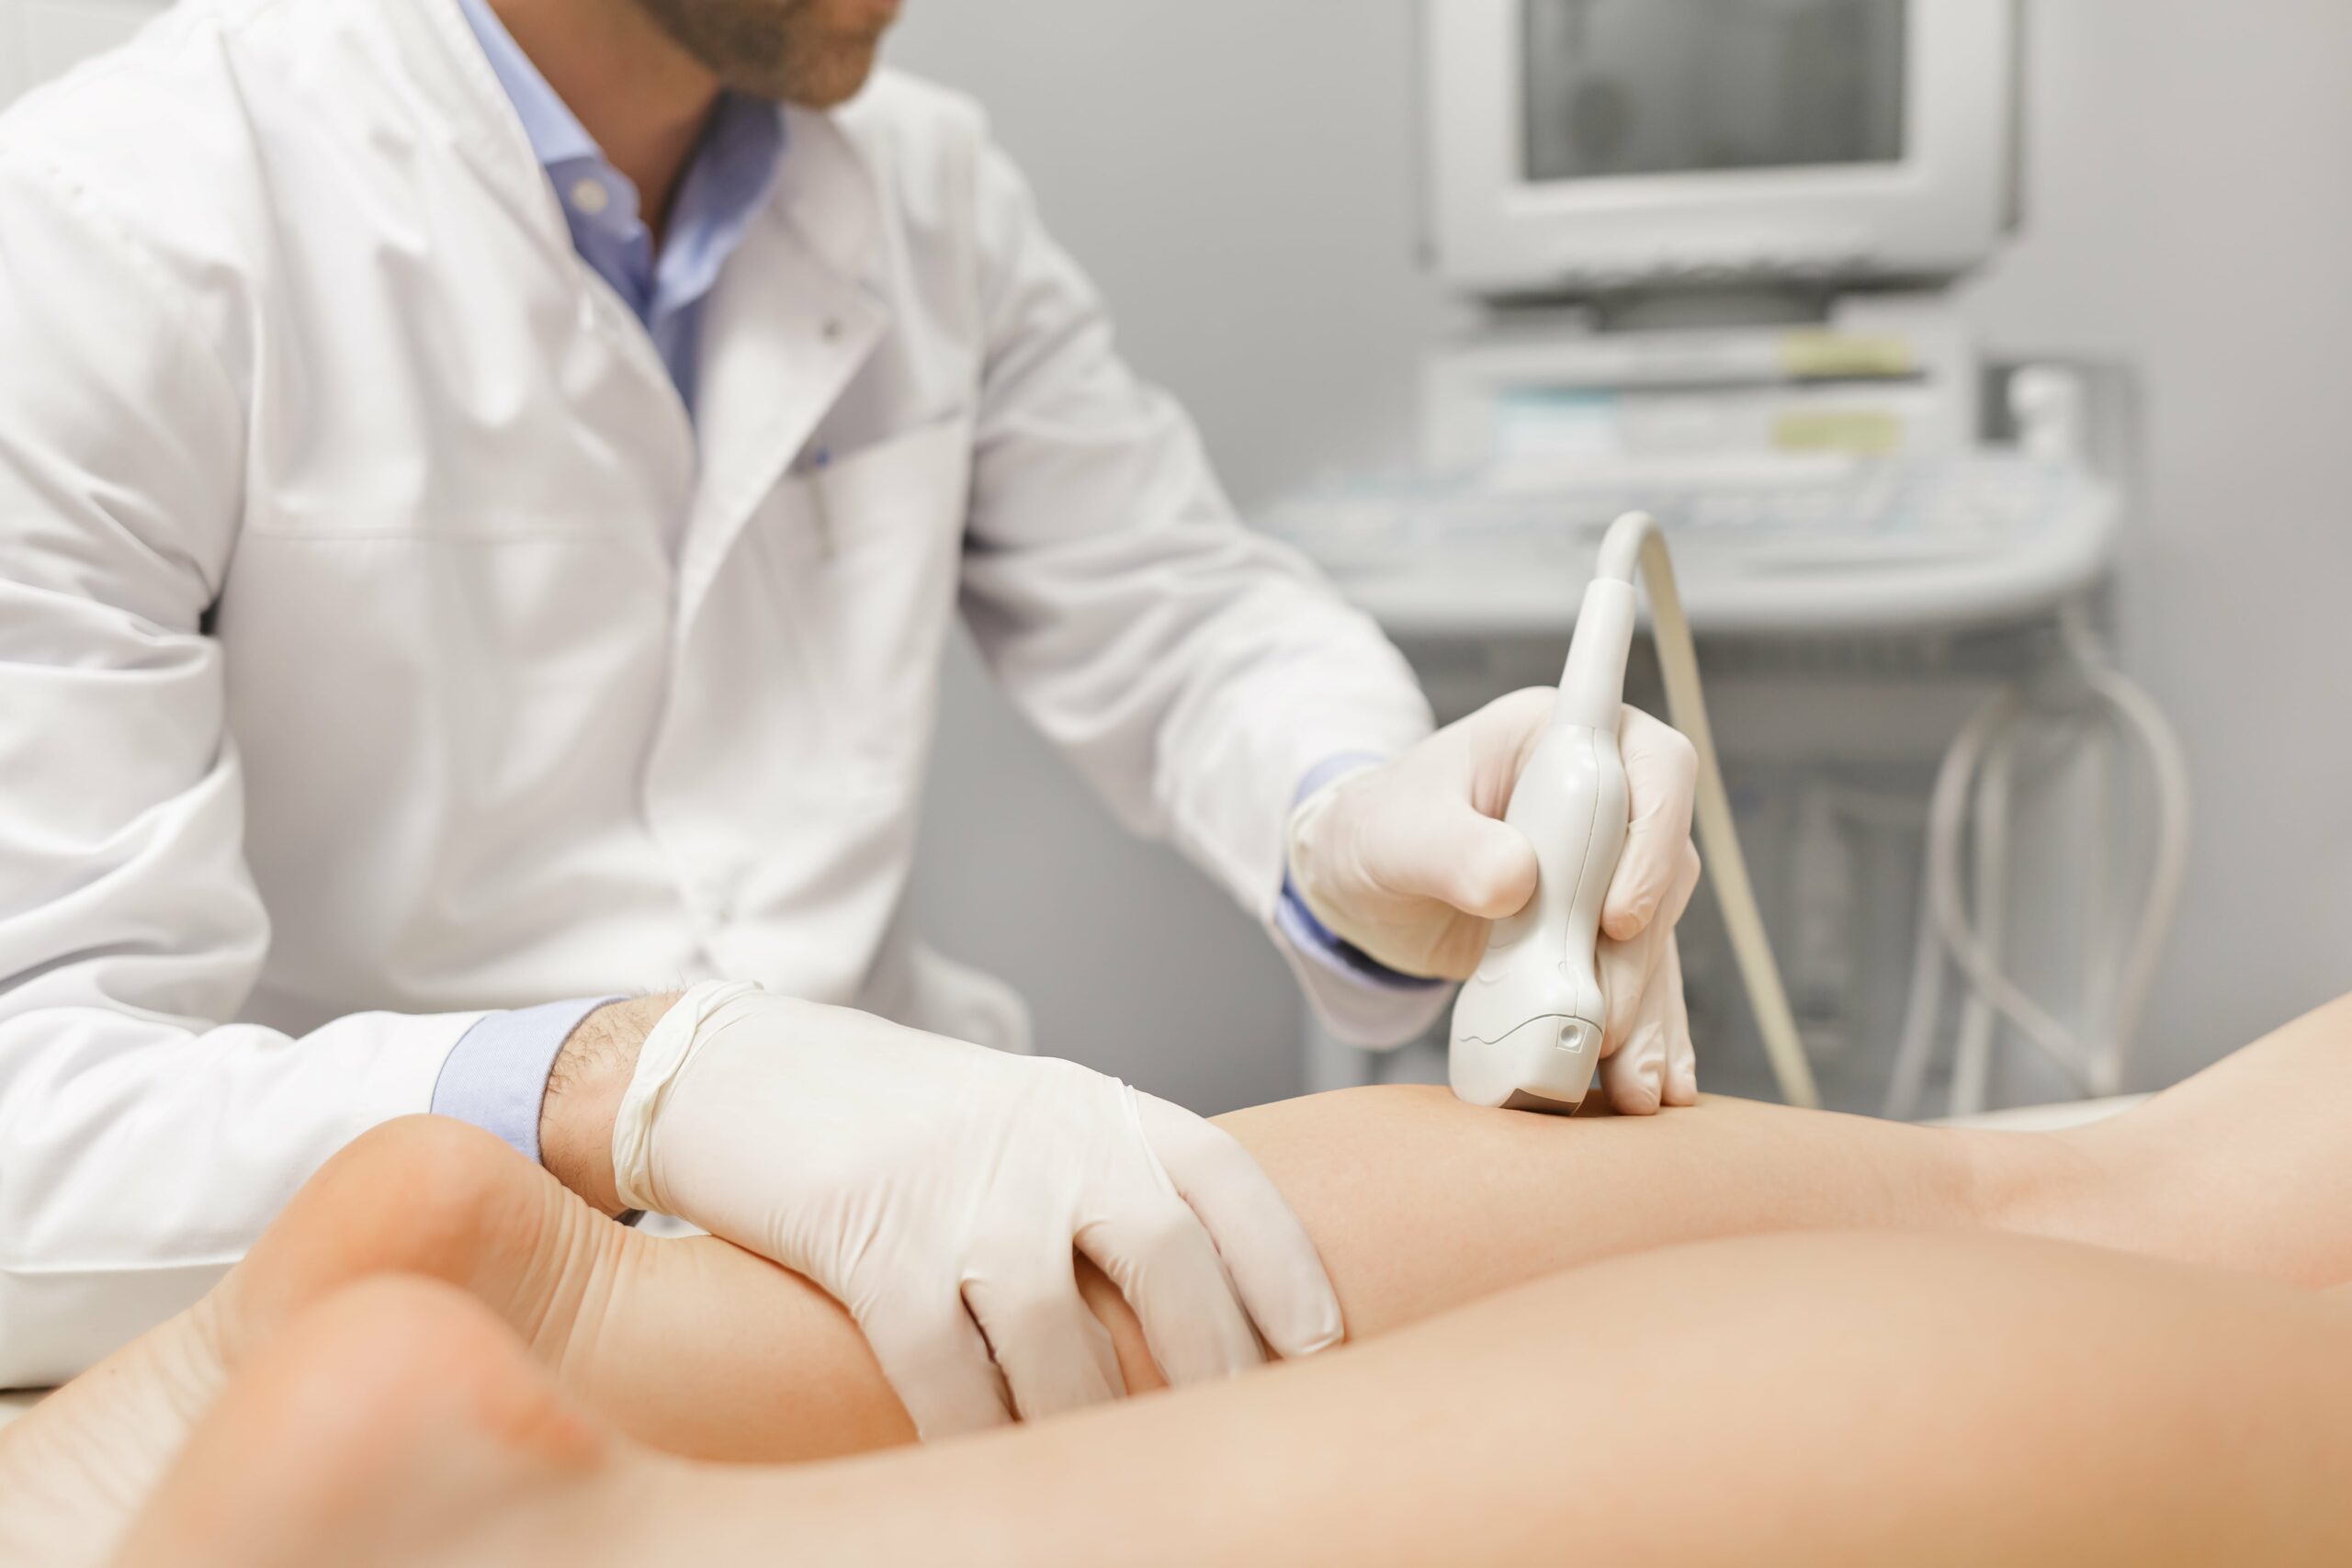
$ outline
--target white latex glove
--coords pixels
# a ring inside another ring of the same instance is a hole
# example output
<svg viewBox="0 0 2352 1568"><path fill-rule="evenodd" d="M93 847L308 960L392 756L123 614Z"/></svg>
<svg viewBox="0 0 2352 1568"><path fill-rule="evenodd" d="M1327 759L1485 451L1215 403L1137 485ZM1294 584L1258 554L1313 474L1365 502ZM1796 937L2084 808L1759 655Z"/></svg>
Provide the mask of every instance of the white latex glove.
<svg viewBox="0 0 2352 1568"><path fill-rule="evenodd" d="M900 1027L867 1014L767 995L750 986L703 985L689 991L649 1033L614 1130L615 1171L624 1203L680 1216L809 1278L848 1307L924 1438L936 1438L1110 1400L1125 1392L1109 1337L1078 1293L1073 1248L1099 1265L1136 1309L1155 1361L1177 1385L1224 1377L1262 1361L1256 1328L1281 1356L1305 1356L1340 1340L1341 1313L1312 1243L1277 1190L1239 1143L1201 1118L1069 1061L1012 1055Z"/></svg>
<svg viewBox="0 0 2352 1568"><path fill-rule="evenodd" d="M1408 975L1463 980L1477 969L1494 920L1517 913L1533 895L1539 873L1535 848L1503 820L1517 778L1550 716L1557 693L1548 687L1519 691L1441 730L1400 758L1341 776L1300 804L1289 825L1289 868L1294 885L1311 911L1331 931L1386 966ZM1630 705L1624 711L1619 743L1627 777L1631 822L1624 850L1604 900L1598 968L1608 1007L1600 1076L1609 1104L1623 1113L1643 1114L1697 1100L1696 1072L1674 931L1700 879L1700 863L1690 837L1697 773L1696 752L1683 735Z"/></svg>

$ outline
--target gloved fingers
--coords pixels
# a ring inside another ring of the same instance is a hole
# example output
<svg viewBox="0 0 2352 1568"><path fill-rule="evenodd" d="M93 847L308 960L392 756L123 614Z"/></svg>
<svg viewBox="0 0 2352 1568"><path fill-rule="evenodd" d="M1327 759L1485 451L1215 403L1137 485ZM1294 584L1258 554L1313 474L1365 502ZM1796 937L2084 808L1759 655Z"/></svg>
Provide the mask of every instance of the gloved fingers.
<svg viewBox="0 0 2352 1568"><path fill-rule="evenodd" d="M1144 1134L1138 1094L1127 1090L1128 1111L1136 1130L1137 1168L1111 1173L1095 1215L1078 1229L1076 1244L1111 1279L1136 1314L1153 1359L1172 1385L1225 1378L1262 1363L1262 1353L1236 1294L1236 1288L1202 1219L1180 1196Z"/></svg>
<svg viewBox="0 0 2352 1568"><path fill-rule="evenodd" d="M1556 686L1523 688L1495 700L1453 727L1462 736L1471 767L1471 800L1475 807L1491 818L1504 816L1521 771L1539 742L1559 697Z"/></svg>
<svg viewBox="0 0 2352 1568"><path fill-rule="evenodd" d="M1623 942L1637 935L1657 919L1680 874L1686 854L1694 854L1690 842L1698 767L1696 750L1685 736L1639 709L1624 707L1619 740L1627 783L1630 820L1626 843L1602 905L1601 924L1605 933Z"/></svg>
<svg viewBox="0 0 2352 1568"><path fill-rule="evenodd" d="M1691 1036L1678 943L1669 936L1665 956L1656 981L1664 1008L1664 1026L1667 1036L1667 1069L1665 1078L1665 1104L1688 1108L1698 1103L1698 1089L1694 1043Z"/></svg>
<svg viewBox="0 0 2352 1568"><path fill-rule="evenodd" d="M1605 1061L1624 1049L1641 1020L1645 1004L1649 997L1661 959L1662 941L1655 927L1624 942L1603 936L1597 946L1597 977L1601 987L1605 1014L1601 1057Z"/></svg>
<svg viewBox="0 0 2352 1568"><path fill-rule="evenodd" d="M1394 767L1378 795L1385 809L1357 821L1355 836L1362 863L1375 884L1396 897L1431 899L1479 919L1497 919L1518 912L1532 895L1538 870L1533 845L1502 821L1515 781L1558 695L1549 687L1510 693L1453 724Z"/></svg>
<svg viewBox="0 0 2352 1568"><path fill-rule="evenodd" d="M1602 1061L1600 1071L1601 1086L1611 1108L1620 1115L1645 1116L1655 1114L1664 1104L1667 1047L1665 1034L1654 1000L1648 1000L1623 1047Z"/></svg>
<svg viewBox="0 0 2352 1568"><path fill-rule="evenodd" d="M1675 880L1653 919L1633 938L1623 942L1603 934L1598 944L1598 977L1601 985L1606 1012L1602 1053L1604 1059L1625 1047L1660 981L1660 970L1668 953L1673 949L1675 931L1696 891L1702 870L1697 852L1686 843ZM1679 976L1674 985L1679 998Z"/></svg>
<svg viewBox="0 0 2352 1568"><path fill-rule="evenodd" d="M952 1279L938 1288L899 1295L859 1316L860 1326L886 1377L925 1441L1010 1424L1014 1414L1001 1375Z"/></svg>
<svg viewBox="0 0 2352 1568"><path fill-rule="evenodd" d="M1669 931L1654 940L1659 961L1643 994L1624 1045L1601 1062L1601 1086L1612 1109L1622 1115L1650 1115L1666 1106L1696 1103L1695 1056L1690 1038L1678 947ZM1643 942L1654 942L1645 932Z"/></svg>
<svg viewBox="0 0 2352 1568"><path fill-rule="evenodd" d="M1066 1237L1043 1243L1050 1232L1008 1239L1001 1246L978 1246L974 1256L1003 1260L974 1267L965 1277L961 1296L989 1347L1020 1419L1032 1420L1114 1400L1126 1393L1110 1334L1085 1303L1077 1288L1072 1250Z"/></svg>
<svg viewBox="0 0 2352 1568"><path fill-rule="evenodd" d="M1170 1383L1178 1386L1226 1378L1262 1363L1263 1357L1213 1244L1193 1211L1171 1194L1146 1203L1123 1205L1120 1213L1088 1224L1078 1235L1080 1248L1103 1269L1136 1314L1153 1359Z"/></svg>
<svg viewBox="0 0 2352 1568"><path fill-rule="evenodd" d="M1476 810L1465 795L1428 801L1416 812L1393 816L1385 827L1375 825L1363 852L1367 872L1379 886L1396 897L1430 899L1481 919L1500 919L1520 911L1534 893L1539 869L1535 848L1519 829Z"/></svg>
<svg viewBox="0 0 2352 1568"><path fill-rule="evenodd" d="M1519 913L1533 895L1540 871L1534 849L1524 835L1503 821L1523 767L1540 739L1559 697L1555 687L1525 688L1502 696L1451 728L1459 739L1467 772L1444 781L1453 795L1443 804L1445 829L1419 835L1425 854L1435 862L1427 893L1463 913L1491 921Z"/></svg>
<svg viewBox="0 0 2352 1568"><path fill-rule="evenodd" d="M1166 1101L1137 1091L1135 1107L1147 1139L1184 1203L1197 1215L1224 1262L1249 1317L1276 1355L1293 1359L1336 1345L1345 1335L1340 1305L1313 1242L1282 1194L1249 1151L1223 1129Z"/></svg>

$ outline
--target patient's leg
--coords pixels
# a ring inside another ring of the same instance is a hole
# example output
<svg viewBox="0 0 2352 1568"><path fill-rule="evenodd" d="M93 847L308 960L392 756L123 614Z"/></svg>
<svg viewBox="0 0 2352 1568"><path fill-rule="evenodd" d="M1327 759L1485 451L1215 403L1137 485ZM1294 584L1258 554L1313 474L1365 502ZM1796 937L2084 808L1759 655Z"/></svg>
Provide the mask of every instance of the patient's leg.
<svg viewBox="0 0 2352 1568"><path fill-rule="evenodd" d="M1716 1100L1649 1121L1563 1121L1470 1110L1440 1091L1374 1089L1295 1101L1223 1118L1282 1186L1322 1250L1357 1338L1600 1257L1685 1241L1775 1229L2028 1229L2267 1271L2304 1283L2352 1279L2352 1170L2339 1131L2352 1116L2352 1002L2314 1013L2115 1124L2064 1136L1956 1134ZM468 1288L514 1325L583 1400L638 1439L691 1456L776 1460L820 1457L911 1440L912 1431L845 1314L800 1279L715 1241L654 1242L608 1224L483 1134L422 1118L377 1131L330 1162L214 1298L85 1380L0 1440L0 1500L37 1483L53 1498L83 1497L90 1517L119 1519L219 1382L220 1369L336 1285L386 1269L424 1273ZM1158 1383L1132 1317L1101 1278L1080 1265L1091 1301L1112 1328L1131 1388Z"/></svg>
<svg viewBox="0 0 2352 1568"><path fill-rule="evenodd" d="M913 1430L846 1313L799 1277L710 1238L660 1242L612 1224L487 1134L447 1119L415 1118L377 1129L329 1161L210 1298L93 1371L0 1438L0 1548L41 1530L40 1560L66 1562L60 1541L107 1542L225 1378L298 1313L345 1285L387 1271L424 1275L467 1290L505 1320L581 1399L638 1440L686 1456L777 1461L825 1457L912 1441ZM1714 1100L1654 1122L1558 1121L1470 1109L1440 1090L1389 1088L1292 1101L1225 1119L1286 1193L1323 1253L1357 1338L1595 1258L1696 1237L1790 1227L1967 1225L1983 1223L1986 1169L2025 1168L1999 1142ZM1112 1332L1130 1389L1159 1386L1135 1318L1102 1275L1080 1261L1080 1282Z"/></svg>
<svg viewBox="0 0 2352 1568"><path fill-rule="evenodd" d="M1464 1303L1600 1258L1690 1241L1795 1229L1995 1230L2046 1235L2320 1285L2352 1277L2352 998L2304 1017L2117 1122L2063 1134L1960 1133L1717 1099L1652 1119L1561 1120L1467 1108L1441 1089L1374 1089L1288 1101L1218 1119L1261 1162L1313 1235L1339 1292L1351 1338L1376 1336ZM594 1301L596 1346L568 1363L574 1384L628 1431L673 1451L715 1457L806 1458L849 1451L913 1436L846 1316L797 1279L713 1244L651 1243L623 1241L613 1290ZM1130 1389L1159 1384L1132 1315L1101 1275L1080 1264L1081 1283L1113 1334ZM703 1378L678 1350L682 1323L710 1350ZM789 1416L769 1393L777 1385L795 1391Z"/></svg>
<svg viewBox="0 0 2352 1568"><path fill-rule="evenodd" d="M775 1461L819 1458L911 1441L913 1430L846 1313L799 1277L710 1238L658 1242L610 1224L487 1134L446 1119L414 1118L375 1130L328 1162L214 1294L85 1376L0 1438L0 1560L94 1561L230 1372L306 1307L344 1286L386 1271L424 1275L467 1290L510 1325L577 1396L638 1440L686 1456ZM1714 1101L1652 1123L1566 1122L1467 1109L1441 1091L1396 1089L1296 1100L1226 1119L1283 1189L1322 1250L1357 1338L1599 1256L1691 1237L1796 1226L1973 1224L1999 1143ZM1134 1317L1100 1274L1080 1261L1080 1282L1112 1332L1130 1389L1159 1385Z"/></svg>
<svg viewBox="0 0 2352 1568"><path fill-rule="evenodd" d="M467 1297L381 1281L313 1312L220 1402L141 1521L124 1564L503 1563L998 1562L1024 1565L1265 1562L1378 1564L1612 1562L2341 1562L2352 1557L2340 1478L2352 1470L2352 1314L2329 1298L2253 1278L2005 1236L1823 1235L1723 1241L1600 1263L1271 1375L897 1455L779 1471L700 1469L657 1459L599 1432Z"/></svg>
<svg viewBox="0 0 2352 1568"><path fill-rule="evenodd" d="M1218 1118L1261 1161L1306 1224L1329 1266L1353 1337L1373 1335L1539 1277L1604 1258L1702 1239L1796 1229L1993 1230L2047 1235L2324 1286L2352 1279L2352 996L2297 1020L2120 1118L2062 1134L1960 1133L1713 1098L1654 1118L1572 1121L1474 1110L1432 1089L1368 1089L1274 1104Z"/></svg>
<svg viewBox="0 0 2352 1568"><path fill-rule="evenodd" d="M2352 1282L2352 996L2298 1019L2122 1117L2066 1134L2066 1145L2096 1179L2045 1189L2036 1197L2041 1212L2020 1216L2023 1223L2052 1234L2219 1264L2315 1285Z"/></svg>

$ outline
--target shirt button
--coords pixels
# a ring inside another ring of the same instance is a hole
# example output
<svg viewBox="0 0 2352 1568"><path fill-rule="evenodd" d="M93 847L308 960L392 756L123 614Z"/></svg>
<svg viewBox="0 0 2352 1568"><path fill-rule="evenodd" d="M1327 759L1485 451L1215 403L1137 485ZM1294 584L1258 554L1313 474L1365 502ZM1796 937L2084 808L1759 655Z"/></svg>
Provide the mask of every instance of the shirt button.
<svg viewBox="0 0 2352 1568"><path fill-rule="evenodd" d="M822 335L825 341L829 343L839 341L843 330L842 321L837 318L829 319L823 323Z"/></svg>
<svg viewBox="0 0 2352 1568"><path fill-rule="evenodd" d="M601 182L592 177L583 177L575 183L571 189L572 203L582 212L593 217L602 214L609 205L609 193Z"/></svg>

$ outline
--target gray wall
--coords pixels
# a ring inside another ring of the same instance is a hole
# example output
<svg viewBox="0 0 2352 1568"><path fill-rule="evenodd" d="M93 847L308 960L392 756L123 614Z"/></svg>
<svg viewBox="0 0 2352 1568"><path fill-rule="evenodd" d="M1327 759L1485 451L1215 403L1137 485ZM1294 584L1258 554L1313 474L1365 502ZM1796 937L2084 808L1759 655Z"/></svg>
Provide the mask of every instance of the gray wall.
<svg viewBox="0 0 2352 1568"><path fill-rule="evenodd" d="M1973 312L1994 346L2125 357L2146 377L2151 462L2122 592L2126 665L2154 689L2184 730L2199 785L2198 838L2187 909L2150 1019L2141 1076L2169 1079L2352 983L2352 736L2343 677L2352 670L2352 449L2342 388L2352 355L2352 7L2340 0L2151 5L2145 0L2033 0L2030 232L1971 291ZM1038 186L1046 216L1117 306L1131 357L1194 408L1230 486L1246 508L1331 466L1396 461L1412 450L1418 365L1450 313L1418 265L1417 8L1412 0L914 0L894 59L978 93ZM1045 1043L1210 1110L1295 1088L1295 1004L1286 977L1246 920L1166 853L1128 843L967 668L958 668L929 814L919 902L938 944L1016 979L1033 1000Z"/></svg>
<svg viewBox="0 0 2352 1568"><path fill-rule="evenodd" d="M915 0L891 58L978 94L1037 187L1047 220L1110 297L1129 357L1193 408L1231 491L1245 508L1325 468L1397 461L1415 441L1419 363L1449 311L1418 265L1417 11L1394 0ZM1169 852L1130 840L958 656L929 804L916 897L934 944L1015 980L1033 1004L1044 1049L1084 1059L1201 1109L1216 1110L1297 1092L1299 1011L1294 983L1251 920Z"/></svg>
<svg viewBox="0 0 2352 1568"><path fill-rule="evenodd" d="M2121 354L2139 363L2149 393L2145 501L2124 581L2128 668L2153 689L2180 727L2195 774L2199 811L2187 907L2148 1024L2148 1075L2177 1077L2308 1006L2352 988L2352 458L2346 373L2352 365L2352 7L2338 0L2247 0L2240 5L2147 4L2143 0L2040 0L2033 39L2031 234L1975 291L1976 315L1998 342Z"/></svg>

